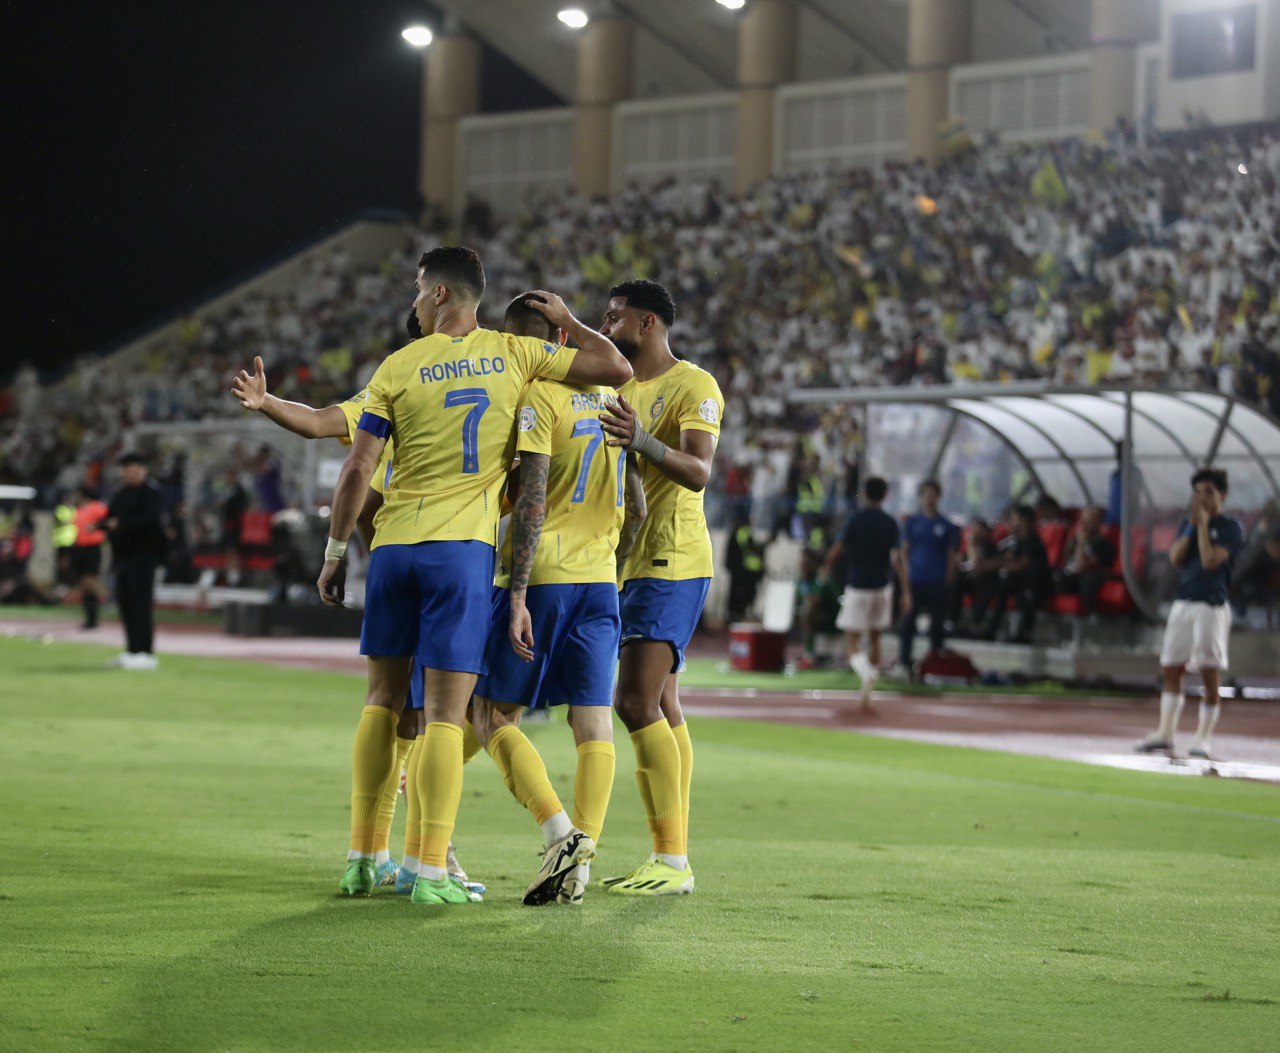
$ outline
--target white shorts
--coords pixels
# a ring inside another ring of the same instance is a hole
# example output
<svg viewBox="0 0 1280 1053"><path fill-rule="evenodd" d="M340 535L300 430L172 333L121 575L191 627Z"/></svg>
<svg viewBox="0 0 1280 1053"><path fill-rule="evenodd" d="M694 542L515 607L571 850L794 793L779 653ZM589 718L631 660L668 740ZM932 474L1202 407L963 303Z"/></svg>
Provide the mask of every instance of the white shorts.
<svg viewBox="0 0 1280 1053"><path fill-rule="evenodd" d="M1225 671L1228 667L1228 643L1232 619L1230 604L1214 605L1202 602L1177 600L1172 604L1163 636L1160 660L1161 667L1185 665L1189 671L1217 668Z"/></svg>
<svg viewBox="0 0 1280 1053"><path fill-rule="evenodd" d="M890 627L893 589L892 584L880 589L857 589L846 586L841 601L841 608L836 620L837 629L847 632L860 632L886 629Z"/></svg>

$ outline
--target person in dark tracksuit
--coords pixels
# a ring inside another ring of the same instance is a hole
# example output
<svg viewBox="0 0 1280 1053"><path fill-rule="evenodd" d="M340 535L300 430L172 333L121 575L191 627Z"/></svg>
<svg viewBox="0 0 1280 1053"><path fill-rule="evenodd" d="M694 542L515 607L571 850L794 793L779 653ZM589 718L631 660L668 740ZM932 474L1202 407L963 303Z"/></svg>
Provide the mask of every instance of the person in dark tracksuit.
<svg viewBox="0 0 1280 1053"><path fill-rule="evenodd" d="M148 479L147 461L138 453L128 453L120 459L122 487L110 501L106 523L112 547L117 601L125 632L126 649L114 663L121 668L139 670L155 669L157 664L153 651L153 612L155 572L164 559L165 547L160 490Z"/></svg>
<svg viewBox="0 0 1280 1053"><path fill-rule="evenodd" d="M918 488L920 512L905 518L902 527L902 555L908 568L909 594L903 597L900 631L899 660L910 672L912 667L917 615L923 612L930 615L930 642L932 651L941 651L945 643L945 619L948 607L948 596L959 562L960 528L938 511L941 487L935 479L925 479Z"/></svg>

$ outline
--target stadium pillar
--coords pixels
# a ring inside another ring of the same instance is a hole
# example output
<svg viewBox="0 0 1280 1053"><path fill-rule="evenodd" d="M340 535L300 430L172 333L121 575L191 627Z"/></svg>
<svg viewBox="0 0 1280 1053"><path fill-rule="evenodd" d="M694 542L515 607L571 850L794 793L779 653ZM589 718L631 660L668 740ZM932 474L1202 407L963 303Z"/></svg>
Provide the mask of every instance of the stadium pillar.
<svg viewBox="0 0 1280 1053"><path fill-rule="evenodd" d="M952 66L965 62L970 58L972 6L971 0L910 0L908 23L906 118L907 153L909 158L935 162L943 153L940 127L950 114L950 72Z"/></svg>
<svg viewBox="0 0 1280 1053"><path fill-rule="evenodd" d="M609 195L612 179L614 106L633 95L634 45L634 29L631 22L621 17L594 18L581 33L578 50L573 150L573 173L576 193L587 198L600 198Z"/></svg>
<svg viewBox="0 0 1280 1053"><path fill-rule="evenodd" d="M795 80L798 11L793 0L754 0L739 19L737 50L737 74L738 96L735 138L734 189L743 194L754 184L773 173L775 100L777 86Z"/></svg>
<svg viewBox="0 0 1280 1053"><path fill-rule="evenodd" d="M1092 0L1090 49L1090 130L1104 133L1113 127L1119 118L1134 121L1138 44L1157 38L1159 29L1159 0Z"/></svg>
<svg viewBox="0 0 1280 1053"><path fill-rule="evenodd" d="M478 110L480 48L479 41L458 33L437 36L430 47L424 50L423 104L424 124L421 143L420 188L428 210L451 215L457 210L456 188L458 125L460 119Z"/></svg>

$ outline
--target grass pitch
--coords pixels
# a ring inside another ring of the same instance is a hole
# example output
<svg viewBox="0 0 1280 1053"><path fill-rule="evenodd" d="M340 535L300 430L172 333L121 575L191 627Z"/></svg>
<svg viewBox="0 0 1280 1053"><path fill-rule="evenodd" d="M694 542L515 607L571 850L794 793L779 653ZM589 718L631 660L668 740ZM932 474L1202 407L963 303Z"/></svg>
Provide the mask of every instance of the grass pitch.
<svg viewBox="0 0 1280 1053"><path fill-rule="evenodd" d="M482 755L469 766L457 839L464 864L491 889L477 908L420 909L391 894L353 903L334 896L345 848L350 740L361 698L358 679L239 663L165 657L159 674L104 672L105 649L0 639L0 1049L11 1050L722 1050L1276 1049L1280 1042L1280 799L1274 786L1124 772L1046 760L743 722L693 721L696 767L692 841L699 891L692 897L644 902L591 894L583 908L522 908L518 897L536 865L537 830ZM648 851L625 735L597 877L627 869ZM567 729L557 722L529 728L566 798L574 758Z"/></svg>

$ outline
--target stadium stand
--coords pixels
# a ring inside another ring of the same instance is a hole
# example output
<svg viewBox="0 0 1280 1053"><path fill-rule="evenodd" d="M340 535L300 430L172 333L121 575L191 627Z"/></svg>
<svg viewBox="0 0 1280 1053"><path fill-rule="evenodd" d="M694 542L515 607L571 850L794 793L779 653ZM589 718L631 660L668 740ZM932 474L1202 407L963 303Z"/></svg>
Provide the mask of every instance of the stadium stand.
<svg viewBox="0 0 1280 1053"><path fill-rule="evenodd" d="M631 188L607 203L561 197L532 203L522 218L494 227L484 209L470 209L455 236L478 246L489 270L490 310L524 287L556 288L587 318L597 315L609 285L627 275L655 275L670 283L682 305L673 340L681 352L721 376L730 405L710 507L725 519L726 501L749 504L754 525L768 533L785 523L801 497L837 508L856 483L858 434L850 415L833 410L797 412L784 395L799 387L896 385L911 387L1040 378L1064 385L1192 386L1233 394L1280 416L1280 132L1266 125L1243 131L1193 131L1158 137L1142 148L1122 139L976 148L935 168L912 164L774 178L737 200L713 185ZM356 265L342 249L314 254L289 286L230 299L220 312L193 317L140 363L85 356L60 383L41 388L33 369L22 370L2 396L8 409L0 426L0 482L33 484L45 495L97 477L117 451L135 444L139 422L234 419L226 378L258 354L265 358L276 394L320 405L358 391L385 353L400 345L411 272L425 235L407 241L375 267ZM214 493L185 494L196 517ZM177 499L182 466L169 464L157 473L174 479Z"/></svg>

